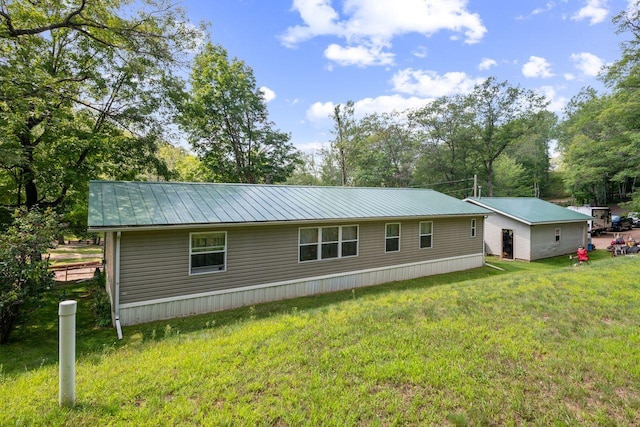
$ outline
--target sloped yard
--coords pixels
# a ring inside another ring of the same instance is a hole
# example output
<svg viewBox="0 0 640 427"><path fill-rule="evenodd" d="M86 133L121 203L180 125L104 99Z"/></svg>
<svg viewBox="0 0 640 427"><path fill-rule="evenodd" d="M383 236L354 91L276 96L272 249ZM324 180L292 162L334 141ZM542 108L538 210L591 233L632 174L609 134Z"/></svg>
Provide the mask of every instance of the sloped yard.
<svg viewBox="0 0 640 427"><path fill-rule="evenodd" d="M438 276L353 291L256 306L238 310L125 328L125 340L117 342L112 330L90 330L85 319L78 338L94 342L80 345L77 373L77 406L69 410L57 406L57 367L54 360L46 360L39 369L17 370L14 362L0 377L0 402L5 410L3 424L51 425L133 424L138 425L510 425L637 425L640 421L640 334L637 329L640 322L640 257L611 258L596 250L600 258L587 266L569 267L565 258L541 263L494 262L503 272L487 267L467 272ZM0 361L19 344L0 349ZM34 336L23 330L23 338Z"/></svg>

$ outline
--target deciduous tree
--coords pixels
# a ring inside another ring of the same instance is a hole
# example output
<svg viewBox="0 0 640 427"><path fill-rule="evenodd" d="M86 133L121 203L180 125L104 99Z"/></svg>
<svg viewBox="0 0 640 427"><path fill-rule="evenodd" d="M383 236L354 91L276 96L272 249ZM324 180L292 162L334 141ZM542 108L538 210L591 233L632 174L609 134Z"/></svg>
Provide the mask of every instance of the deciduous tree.
<svg viewBox="0 0 640 427"><path fill-rule="evenodd" d="M489 78L481 84L476 85L473 91L468 95L469 105L473 112L472 133L472 144L482 166L487 182L488 197L493 195L493 185L494 163L505 150L509 146L535 128L536 122L540 118L539 113L543 111L548 104L547 100L533 91L511 86L506 82L499 83L493 78Z"/></svg>
<svg viewBox="0 0 640 427"><path fill-rule="evenodd" d="M11 206L60 206L79 184L96 177L132 178L140 171L160 164L155 156L163 108L168 107L169 93L182 85L174 73L183 52L191 50L201 33L185 19L183 13L168 0L142 0L134 3L124 0L48 0L36 1L18 0L0 3L0 184L10 182L10 190L0 202Z"/></svg>
<svg viewBox="0 0 640 427"><path fill-rule="evenodd" d="M468 179L478 172L477 155L472 149L474 137L472 133L473 113L467 105L468 100L462 95L456 95L449 97L443 97L435 100L424 107L411 113L415 124L418 138L421 142L419 159L414 176L416 184L428 186L452 194L460 192L464 196L469 186Z"/></svg>
<svg viewBox="0 0 640 427"><path fill-rule="evenodd" d="M266 103L262 92L257 88L253 70L242 61L237 59L229 59L227 52L222 46L207 43L195 59L190 78L190 96L182 105L179 120L182 127L188 134L189 141L198 155L220 180L231 182L258 183L272 183L283 182L292 173L300 155L290 142L289 134L274 129L274 123L269 120Z"/></svg>
<svg viewBox="0 0 640 427"><path fill-rule="evenodd" d="M353 171L355 185L364 186L409 187L411 183L419 146L412 127L411 118L407 114L398 112L371 114L364 117L356 126L359 136L354 139L354 146L351 150L349 161Z"/></svg>
<svg viewBox="0 0 640 427"><path fill-rule="evenodd" d="M541 113L548 103L545 99L531 91L511 86L506 82L498 82L492 77L479 84L468 95L455 95L441 98L414 113L416 121L421 128L424 138L422 158L420 162L421 168L433 168L448 182L468 179L475 173L481 174L487 185L487 196L493 196L495 163L508 147L513 146L516 142L535 132L542 117Z"/></svg>

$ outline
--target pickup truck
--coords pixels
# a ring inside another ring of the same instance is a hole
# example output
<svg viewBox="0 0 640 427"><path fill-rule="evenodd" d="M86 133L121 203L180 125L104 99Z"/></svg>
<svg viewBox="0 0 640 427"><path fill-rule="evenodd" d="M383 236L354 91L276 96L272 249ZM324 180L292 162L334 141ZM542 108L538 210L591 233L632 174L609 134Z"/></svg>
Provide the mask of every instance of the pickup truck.
<svg viewBox="0 0 640 427"><path fill-rule="evenodd" d="M613 231L618 231L631 230L633 227L633 220L625 216L617 215L611 215L611 222L610 229Z"/></svg>

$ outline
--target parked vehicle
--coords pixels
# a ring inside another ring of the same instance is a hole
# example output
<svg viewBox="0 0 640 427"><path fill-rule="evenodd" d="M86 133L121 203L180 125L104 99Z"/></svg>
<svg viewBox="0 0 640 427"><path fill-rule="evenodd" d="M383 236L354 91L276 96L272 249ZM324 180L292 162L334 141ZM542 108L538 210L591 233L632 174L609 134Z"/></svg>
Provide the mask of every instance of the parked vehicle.
<svg viewBox="0 0 640 427"><path fill-rule="evenodd" d="M634 228L635 227L640 227L640 213L638 212L629 212L627 215L627 217L632 219Z"/></svg>
<svg viewBox="0 0 640 427"><path fill-rule="evenodd" d="M617 215L612 215L611 220L611 225L610 227L612 231L616 231L631 230L633 227L633 220L625 216Z"/></svg>
<svg viewBox="0 0 640 427"><path fill-rule="evenodd" d="M593 219L588 221L588 232L593 236L598 236L608 230L611 226L611 215L609 207L595 207L586 205L584 206L568 206L568 209L579 212L592 217Z"/></svg>

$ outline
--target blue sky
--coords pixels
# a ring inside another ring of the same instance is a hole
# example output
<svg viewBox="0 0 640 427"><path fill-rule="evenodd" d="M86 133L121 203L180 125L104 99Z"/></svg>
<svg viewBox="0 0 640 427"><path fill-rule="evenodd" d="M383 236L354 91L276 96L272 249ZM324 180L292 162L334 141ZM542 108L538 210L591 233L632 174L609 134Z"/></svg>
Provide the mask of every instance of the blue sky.
<svg viewBox="0 0 640 427"><path fill-rule="evenodd" d="M313 152L333 139L331 113L336 104L354 100L357 115L419 107L440 96L467 92L477 83L490 76L546 95L551 102L549 109L559 113L569 99L586 86L603 87L596 77L601 66L619 59L622 36L616 34L611 18L630 5L626 0L341 0L182 0L181 4L193 22L207 22L212 43L221 44L232 56L242 60L253 69L258 85L264 90L271 119L281 131L289 132L296 147L306 152Z"/></svg>

